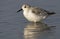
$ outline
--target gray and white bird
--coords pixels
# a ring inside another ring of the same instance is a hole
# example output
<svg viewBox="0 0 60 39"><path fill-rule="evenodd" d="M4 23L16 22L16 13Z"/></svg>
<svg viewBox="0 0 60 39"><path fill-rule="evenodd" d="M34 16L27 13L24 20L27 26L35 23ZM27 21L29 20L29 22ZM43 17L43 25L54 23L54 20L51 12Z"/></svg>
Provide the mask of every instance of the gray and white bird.
<svg viewBox="0 0 60 39"><path fill-rule="evenodd" d="M27 4L23 4L21 9L16 12L21 12L19 11L23 10L23 14L25 18L29 21L34 22L41 22L45 19L50 15L52 15L56 13L54 12L50 12L41 8L31 6Z"/></svg>

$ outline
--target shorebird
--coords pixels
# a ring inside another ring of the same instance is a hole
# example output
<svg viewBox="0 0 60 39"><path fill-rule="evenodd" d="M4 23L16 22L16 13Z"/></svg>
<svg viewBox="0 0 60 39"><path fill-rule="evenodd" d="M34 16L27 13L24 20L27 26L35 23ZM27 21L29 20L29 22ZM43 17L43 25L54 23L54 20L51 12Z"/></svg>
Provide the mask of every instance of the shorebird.
<svg viewBox="0 0 60 39"><path fill-rule="evenodd" d="M55 14L55 12L50 12L41 8L35 7L32 6L27 4L23 4L21 9L16 12L21 12L19 11L23 10L23 14L26 19L31 22L40 22L47 18L50 14L51 15Z"/></svg>

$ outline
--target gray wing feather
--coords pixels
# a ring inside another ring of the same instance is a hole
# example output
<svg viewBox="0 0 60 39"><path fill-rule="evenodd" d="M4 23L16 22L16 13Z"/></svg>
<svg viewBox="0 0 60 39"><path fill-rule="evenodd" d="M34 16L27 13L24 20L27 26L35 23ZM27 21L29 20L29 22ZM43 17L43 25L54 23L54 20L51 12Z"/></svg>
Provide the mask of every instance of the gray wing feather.
<svg viewBox="0 0 60 39"><path fill-rule="evenodd" d="M48 11L45 10L41 8L34 7L32 10L32 12L38 15L47 15Z"/></svg>

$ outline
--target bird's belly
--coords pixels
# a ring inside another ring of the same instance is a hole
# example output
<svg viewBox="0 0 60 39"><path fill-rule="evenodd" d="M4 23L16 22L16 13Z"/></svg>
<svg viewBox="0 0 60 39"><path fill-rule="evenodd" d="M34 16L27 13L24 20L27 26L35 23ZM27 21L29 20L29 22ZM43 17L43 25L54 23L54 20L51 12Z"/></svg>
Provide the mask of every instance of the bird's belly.
<svg viewBox="0 0 60 39"><path fill-rule="evenodd" d="M36 22L38 22L43 20L43 17L41 16L39 16L33 13L23 13L25 18L29 21Z"/></svg>

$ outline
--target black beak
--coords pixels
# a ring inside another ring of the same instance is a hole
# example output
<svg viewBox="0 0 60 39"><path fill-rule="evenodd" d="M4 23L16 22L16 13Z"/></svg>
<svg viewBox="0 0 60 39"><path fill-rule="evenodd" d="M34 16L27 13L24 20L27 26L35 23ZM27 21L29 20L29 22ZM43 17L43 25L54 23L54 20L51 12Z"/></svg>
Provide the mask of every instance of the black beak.
<svg viewBox="0 0 60 39"><path fill-rule="evenodd" d="M16 12L18 12L22 11L22 9L21 9Z"/></svg>

